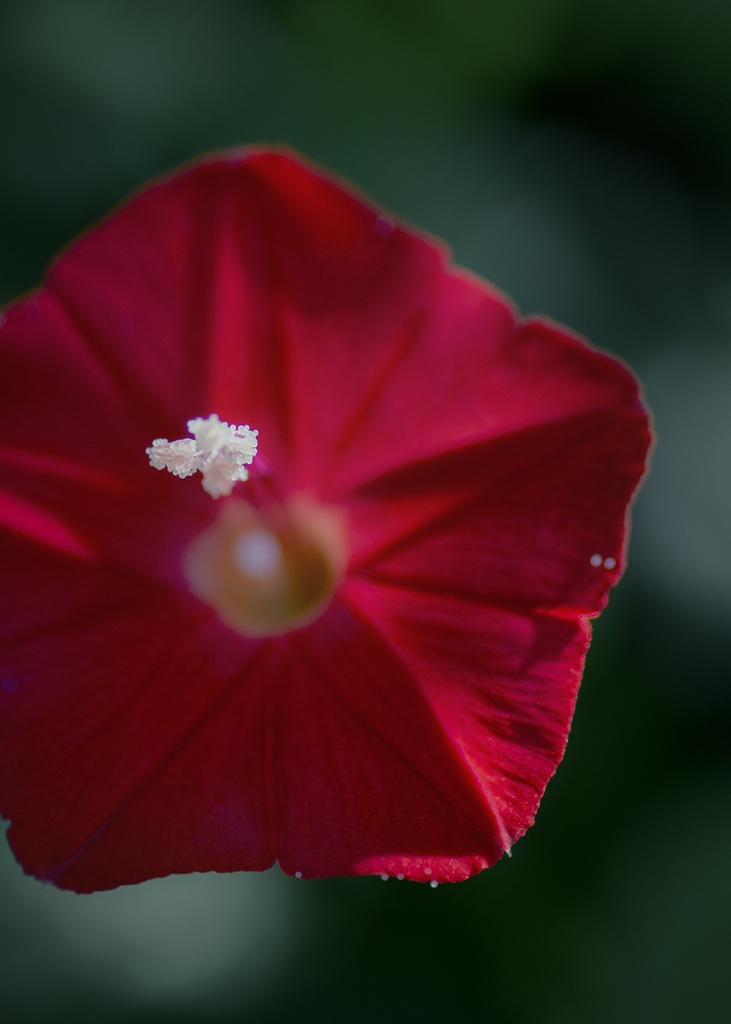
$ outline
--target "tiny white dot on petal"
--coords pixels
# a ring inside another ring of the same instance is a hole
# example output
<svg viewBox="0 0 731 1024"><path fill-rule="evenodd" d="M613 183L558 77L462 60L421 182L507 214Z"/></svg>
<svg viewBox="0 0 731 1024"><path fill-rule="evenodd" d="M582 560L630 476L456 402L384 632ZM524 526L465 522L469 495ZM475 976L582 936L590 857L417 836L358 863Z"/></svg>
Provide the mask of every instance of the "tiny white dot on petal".
<svg viewBox="0 0 731 1024"><path fill-rule="evenodd" d="M604 561L604 567L611 570L611 569L615 568L616 564L616 559L612 557L607 557Z"/></svg>
<svg viewBox="0 0 731 1024"><path fill-rule="evenodd" d="M598 567L602 565L602 556L599 554L595 554L591 556L590 560L591 566Z"/></svg>
<svg viewBox="0 0 731 1024"><path fill-rule="evenodd" d="M430 867L426 867L425 870L425 874L430 875L432 874L432 870Z"/></svg>
<svg viewBox="0 0 731 1024"><path fill-rule="evenodd" d="M430 883L430 885L432 888L436 888L438 886L438 882L436 880L432 880Z"/></svg>
<svg viewBox="0 0 731 1024"><path fill-rule="evenodd" d="M386 881L389 879L389 875L386 873L382 873L381 875L381 879L384 881Z"/></svg>
<svg viewBox="0 0 731 1024"><path fill-rule="evenodd" d="M300 878L302 878L302 872L300 871L296 871L295 873L295 877L299 879Z"/></svg>
<svg viewBox="0 0 731 1024"><path fill-rule="evenodd" d="M397 879L400 880L404 880L404 876L405 877L403 873L398 873L397 875Z"/></svg>

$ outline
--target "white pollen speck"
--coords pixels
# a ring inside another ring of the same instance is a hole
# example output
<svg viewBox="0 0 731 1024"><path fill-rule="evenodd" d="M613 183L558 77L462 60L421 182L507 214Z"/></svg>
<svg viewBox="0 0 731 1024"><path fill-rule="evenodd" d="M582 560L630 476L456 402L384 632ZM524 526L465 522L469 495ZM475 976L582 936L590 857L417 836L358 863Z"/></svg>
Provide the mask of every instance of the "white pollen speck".
<svg viewBox="0 0 731 1024"><path fill-rule="evenodd" d="M432 874L432 870L430 867L426 867L425 870L425 874L430 875Z"/></svg>
<svg viewBox="0 0 731 1024"><path fill-rule="evenodd" d="M281 567L283 559L283 553L281 544L275 535L265 528L256 527L243 532L237 539L234 545L233 553L236 564L243 574L252 578L262 578L272 575Z"/></svg>
<svg viewBox="0 0 731 1024"><path fill-rule="evenodd" d="M609 570L615 568L616 564L616 560L612 557L607 557L604 561L604 567Z"/></svg>
<svg viewBox="0 0 731 1024"><path fill-rule="evenodd" d="M397 875L397 879L400 880L404 880L404 876L405 877L403 873L398 873Z"/></svg>
<svg viewBox="0 0 731 1024"><path fill-rule="evenodd" d="M598 567L602 565L602 556L599 554L595 554L591 556L590 560L591 566Z"/></svg>
<svg viewBox="0 0 731 1024"><path fill-rule="evenodd" d="M432 888L436 888L438 886L438 882L436 880L432 880L430 883L430 885Z"/></svg>
<svg viewBox="0 0 731 1024"><path fill-rule="evenodd" d="M301 879L302 877L302 872L300 871L295 872L295 878Z"/></svg>
<svg viewBox="0 0 731 1024"><path fill-rule="evenodd" d="M389 879L389 875L386 873L382 873L381 876L381 878L384 882L388 880Z"/></svg>

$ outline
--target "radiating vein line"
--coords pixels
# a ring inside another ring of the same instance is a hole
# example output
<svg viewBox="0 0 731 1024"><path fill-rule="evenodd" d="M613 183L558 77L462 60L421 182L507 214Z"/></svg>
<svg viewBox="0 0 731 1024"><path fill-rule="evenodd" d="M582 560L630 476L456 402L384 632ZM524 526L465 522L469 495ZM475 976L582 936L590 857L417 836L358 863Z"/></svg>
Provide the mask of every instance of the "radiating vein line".
<svg viewBox="0 0 731 1024"><path fill-rule="evenodd" d="M415 545L458 524L465 518L484 505L485 493L514 480L529 472L537 465L547 465L560 459L573 449L580 447L607 429L607 424L600 424L577 439L568 442L549 455L539 455L534 462L527 463L492 480L487 484L478 488L445 511L441 511L428 518L416 528L394 538L389 538L382 546L371 552L360 561L353 564L350 571L358 574L369 566ZM519 436L523 431L515 431L510 434L475 442L461 448L454 449L447 453L442 453L424 460L424 464L453 454L462 454L480 446L488 447L493 442L503 441L507 438ZM573 416L555 423L569 422Z"/></svg>
<svg viewBox="0 0 731 1024"><path fill-rule="evenodd" d="M263 659L267 644L260 643L242 667L236 671L230 681L211 703L206 711L199 716L196 720L134 787L127 797L120 801L101 824L75 851L71 856L47 876L49 880L55 879L80 857L90 846L119 816L128 807L140 796L150 783L157 779L174 760L181 755L232 698L243 681L242 671L249 677L259 661Z"/></svg>
<svg viewBox="0 0 731 1024"><path fill-rule="evenodd" d="M325 665L319 660L313 662L310 651L305 651L303 643L298 643L298 647L316 677L324 679L330 690L349 711L373 733L405 764L451 807L456 807L460 814L469 824L471 829L477 828L479 833L484 833L484 828L463 806L455 804L453 797L444 791L433 778L429 777L370 720L359 711L335 683ZM434 723L445 738L457 767L467 773L480 798L486 800L489 812L492 816L502 841L504 828L499 815L492 806L491 800L479 783L471 769L466 763L428 700L422 693L422 698L434 719ZM343 596L341 598L356 616L378 635L413 684L415 689L421 693L420 687L412 671L387 635L369 618L363 614L358 606Z"/></svg>
<svg viewBox="0 0 731 1024"><path fill-rule="evenodd" d="M495 798L487 784L480 781L475 774L471 766L466 762L453 737L449 734L436 711L426 697L424 699L430 709L457 762L469 776L480 797L484 799L493 818L504 851L509 854L512 842L502 817L495 805ZM347 601L349 606L361 620L366 622L382 639L395 658L403 667L411 679L415 681L413 673L404 661L403 657L388 634L383 631L380 626L362 613L358 607L351 602Z"/></svg>

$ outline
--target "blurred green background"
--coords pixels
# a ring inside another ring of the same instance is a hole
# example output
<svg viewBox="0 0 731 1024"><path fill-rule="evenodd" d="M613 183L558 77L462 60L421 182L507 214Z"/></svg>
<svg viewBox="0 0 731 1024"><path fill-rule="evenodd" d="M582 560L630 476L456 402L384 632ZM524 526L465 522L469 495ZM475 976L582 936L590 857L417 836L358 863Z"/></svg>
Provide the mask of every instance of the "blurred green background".
<svg viewBox="0 0 731 1024"><path fill-rule="evenodd" d="M280 874L176 877L90 897L63 893L24 878L5 848L0 857L0 1013L6 1021L96 1021L369 1024L478 1021L496 1024L726 1023L731 1012L731 690L729 646L731 588L731 6L719 0L4 0L0 11L0 301L34 285L54 252L147 178L205 150L252 141L286 142L351 179L395 213L447 239L458 261L495 281L527 312L546 312L630 361L644 378L660 436L653 475L638 503L630 569L597 627L566 758L550 786L533 829L496 868L462 885L431 887L376 878L297 882Z"/></svg>

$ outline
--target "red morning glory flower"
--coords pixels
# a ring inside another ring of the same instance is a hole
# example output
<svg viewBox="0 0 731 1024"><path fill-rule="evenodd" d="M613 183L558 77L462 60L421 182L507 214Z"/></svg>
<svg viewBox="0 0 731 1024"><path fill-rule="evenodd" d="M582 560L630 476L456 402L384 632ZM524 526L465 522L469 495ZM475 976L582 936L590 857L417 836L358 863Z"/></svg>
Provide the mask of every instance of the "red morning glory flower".
<svg viewBox="0 0 731 1024"><path fill-rule="evenodd" d="M277 858L285 872L299 876L381 873L425 881L461 880L495 862L527 828L564 749L590 632L588 618L599 613L624 567L628 505L642 475L650 437L636 382L625 367L550 321L519 318L505 298L483 281L451 265L439 244L391 221L362 197L284 151L248 150L207 159L147 188L69 248L51 268L44 286L7 309L0 338L0 810L11 822L8 837L24 870L62 887L88 892L175 872L268 868Z"/></svg>

